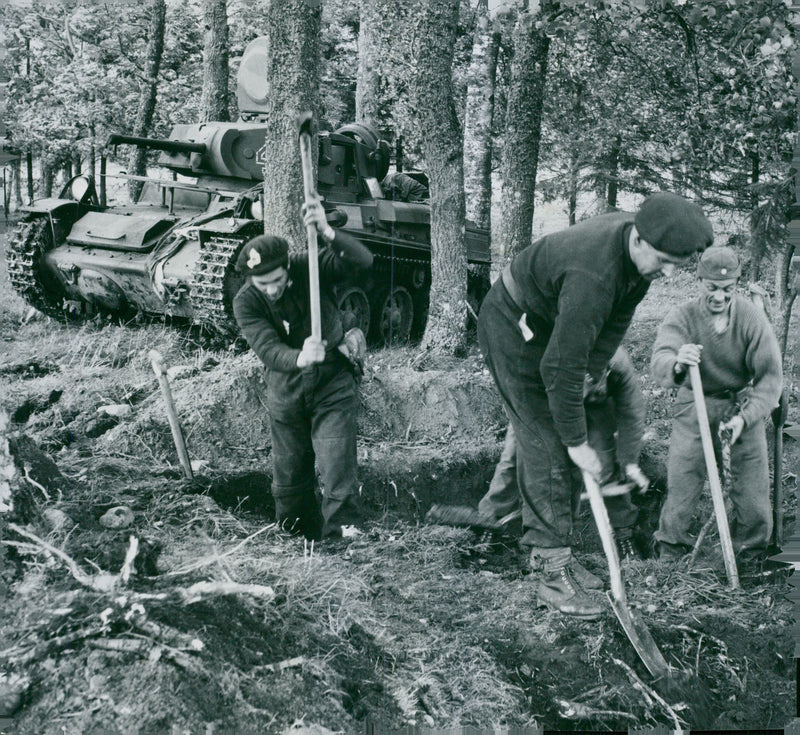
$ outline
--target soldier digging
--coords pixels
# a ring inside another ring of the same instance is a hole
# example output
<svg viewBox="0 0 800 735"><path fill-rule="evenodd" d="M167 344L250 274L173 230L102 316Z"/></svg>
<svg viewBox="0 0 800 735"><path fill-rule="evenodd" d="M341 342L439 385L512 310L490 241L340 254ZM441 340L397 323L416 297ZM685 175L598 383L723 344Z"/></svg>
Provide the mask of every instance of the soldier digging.
<svg viewBox="0 0 800 735"><path fill-rule="evenodd" d="M531 567L538 572L537 603L586 620L600 617L603 607L578 581L571 543L573 498L579 491L571 463L600 481L603 468L597 453L588 442L583 393L585 375L599 376L620 344L636 308L654 279L668 274L713 243L712 227L698 206L674 194L663 192L647 197L636 214L619 212L599 216L539 239L517 255L491 289L483 303L478 320L479 343L509 415L517 441L518 482L523 499L523 543L531 549Z"/></svg>
<svg viewBox="0 0 800 735"><path fill-rule="evenodd" d="M277 520L287 528L313 539L341 537L358 520L356 435L357 383L365 347L363 334L357 328L345 334L332 289L333 285L357 278L371 267L373 256L357 239L328 225L322 204L317 200L304 207L304 224L316 226L318 237L328 246L319 250L320 307L322 340L312 337L307 253L289 255L289 244L283 237L261 234L243 246L236 268L248 278L233 300L234 315L246 341L267 369L267 401L272 439L273 474L272 491L275 502ZM322 503L318 503L315 492L315 461L322 481Z"/></svg>

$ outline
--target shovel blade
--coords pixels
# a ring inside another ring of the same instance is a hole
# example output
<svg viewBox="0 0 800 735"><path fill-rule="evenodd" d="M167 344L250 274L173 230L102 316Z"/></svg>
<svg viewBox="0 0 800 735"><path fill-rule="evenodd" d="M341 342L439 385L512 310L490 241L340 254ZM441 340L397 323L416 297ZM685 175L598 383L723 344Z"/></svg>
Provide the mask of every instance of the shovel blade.
<svg viewBox="0 0 800 735"><path fill-rule="evenodd" d="M607 597L616 616L643 663L654 678L662 678L670 675L670 668L657 646L644 622L624 604L616 600L609 591Z"/></svg>

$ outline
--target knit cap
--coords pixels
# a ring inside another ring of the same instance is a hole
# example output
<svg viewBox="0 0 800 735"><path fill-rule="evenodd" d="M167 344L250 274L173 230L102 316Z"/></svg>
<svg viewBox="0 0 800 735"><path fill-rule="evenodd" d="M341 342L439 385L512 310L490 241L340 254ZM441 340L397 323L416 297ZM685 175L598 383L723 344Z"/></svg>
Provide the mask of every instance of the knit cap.
<svg viewBox="0 0 800 735"><path fill-rule="evenodd" d="M641 238L658 250L679 257L687 256L697 251L702 251L713 243L713 231L710 223L699 206L678 195L668 192L659 192L645 198L635 217L635 225Z"/></svg>
<svg viewBox="0 0 800 735"><path fill-rule="evenodd" d="M262 275L270 272L280 267L288 267L288 243L284 238L271 235L260 235L249 241L244 247L237 258L236 269L245 276Z"/></svg>
<svg viewBox="0 0 800 735"><path fill-rule="evenodd" d="M738 256L732 249L726 246L716 246L705 251L701 257L698 265L697 274L698 278L717 281L734 280L741 275L741 267Z"/></svg>

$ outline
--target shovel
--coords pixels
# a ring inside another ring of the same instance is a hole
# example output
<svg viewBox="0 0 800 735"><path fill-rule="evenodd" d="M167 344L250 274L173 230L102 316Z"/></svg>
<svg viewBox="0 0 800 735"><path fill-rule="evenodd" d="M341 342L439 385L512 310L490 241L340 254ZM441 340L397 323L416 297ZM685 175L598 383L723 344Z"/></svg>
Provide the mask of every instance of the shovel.
<svg viewBox="0 0 800 735"><path fill-rule="evenodd" d="M621 572L620 562L611 526L599 484L590 474L584 471L583 478L587 493L609 567L611 590L607 595L612 608L624 631L645 666L654 678L670 677L671 672L670 668L654 641L648 629L641 619L629 609Z"/></svg>
<svg viewBox="0 0 800 735"><path fill-rule="evenodd" d="M157 377L166 406L168 420L180 462L186 478L190 480L193 479L193 473L172 396L162 355L156 350L150 350L149 355L153 369Z"/></svg>
<svg viewBox="0 0 800 735"><path fill-rule="evenodd" d="M312 224L307 226L308 259L311 321L311 336L318 340L322 340L321 324L319 274L317 232L316 227ZM313 171L311 144L312 140L312 113L308 111L300 114L297 119L304 190L304 200L307 205L317 197Z"/></svg>
<svg viewBox="0 0 800 735"><path fill-rule="evenodd" d="M729 583L732 590L740 587L737 568L730 533L719 472L716 460L699 369L698 365L690 365L689 371L704 454L713 504L724 562Z"/></svg>

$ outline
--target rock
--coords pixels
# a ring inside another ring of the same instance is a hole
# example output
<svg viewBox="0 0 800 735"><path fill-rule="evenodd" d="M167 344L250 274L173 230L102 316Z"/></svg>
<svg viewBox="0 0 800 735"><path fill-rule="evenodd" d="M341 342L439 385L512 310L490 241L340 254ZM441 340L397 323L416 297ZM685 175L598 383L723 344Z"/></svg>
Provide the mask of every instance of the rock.
<svg viewBox="0 0 800 735"><path fill-rule="evenodd" d="M306 723L302 720L296 720L290 727L283 731L282 735L334 735L338 731L333 731L321 725L314 723Z"/></svg>
<svg viewBox="0 0 800 735"><path fill-rule="evenodd" d="M47 508L42 513L44 519L51 530L60 531L58 530L66 529L74 525L70 517L62 510L54 508Z"/></svg>
<svg viewBox="0 0 800 735"><path fill-rule="evenodd" d="M117 506L106 512L100 519L100 524L107 528L116 529L125 528L133 524L134 520L134 515L130 508L126 506Z"/></svg>
<svg viewBox="0 0 800 735"><path fill-rule="evenodd" d="M11 717L19 710L22 705L25 693L29 685L29 680L25 677L14 674L8 675L4 673L0 673L0 717Z"/></svg>
<svg viewBox="0 0 800 735"><path fill-rule="evenodd" d="M105 405L98 408L97 413L117 418L124 418L130 415L132 412L131 406L127 404L113 404L111 405Z"/></svg>
<svg viewBox="0 0 800 735"><path fill-rule="evenodd" d="M92 419L87 422L84 428L85 435L90 438L96 438L104 434L119 423L119 419L116 417L107 415L103 415Z"/></svg>

